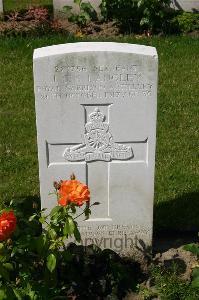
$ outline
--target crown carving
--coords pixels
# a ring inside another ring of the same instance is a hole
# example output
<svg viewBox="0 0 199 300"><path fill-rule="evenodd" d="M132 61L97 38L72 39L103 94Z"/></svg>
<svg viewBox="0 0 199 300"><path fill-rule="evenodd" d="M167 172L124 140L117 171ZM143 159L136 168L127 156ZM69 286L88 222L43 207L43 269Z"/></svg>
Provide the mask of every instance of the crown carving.
<svg viewBox="0 0 199 300"><path fill-rule="evenodd" d="M86 123L85 126L86 131L89 132L92 130L98 129L108 131L109 126L108 123L104 122L105 118L105 115L101 112L100 111L98 107L96 108L95 108L94 112L89 115L90 122Z"/></svg>
<svg viewBox="0 0 199 300"><path fill-rule="evenodd" d="M88 162L91 161L95 161L99 160L106 161L110 161L114 159L117 160L126 160L134 157L132 147L123 144L115 143L112 136L111 132L109 130L109 124L104 121L106 117L99 109L97 106L94 111L89 114L89 122L85 123L84 143L73 147L66 148L63 155L68 161L80 161L84 160Z"/></svg>
<svg viewBox="0 0 199 300"><path fill-rule="evenodd" d="M101 112L100 111L98 107L96 108L95 108L94 112L89 115L89 118L91 122L103 122L105 118L105 115Z"/></svg>

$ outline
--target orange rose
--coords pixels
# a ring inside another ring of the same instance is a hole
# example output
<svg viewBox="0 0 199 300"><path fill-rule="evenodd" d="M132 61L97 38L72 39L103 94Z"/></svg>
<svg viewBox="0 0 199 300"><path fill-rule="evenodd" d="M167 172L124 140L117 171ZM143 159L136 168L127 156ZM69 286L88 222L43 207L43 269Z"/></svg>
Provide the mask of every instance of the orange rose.
<svg viewBox="0 0 199 300"><path fill-rule="evenodd" d="M3 212L0 216L0 241L6 240L6 239L10 237L11 234L15 231L16 225L17 220L12 210L8 212Z"/></svg>
<svg viewBox="0 0 199 300"><path fill-rule="evenodd" d="M62 206L65 206L69 204L69 203L73 203L79 206L83 205L83 203L89 201L90 199L90 192L87 186L87 185L84 184L76 180L67 180L65 181L61 181L59 187L58 193L59 197L58 203Z"/></svg>

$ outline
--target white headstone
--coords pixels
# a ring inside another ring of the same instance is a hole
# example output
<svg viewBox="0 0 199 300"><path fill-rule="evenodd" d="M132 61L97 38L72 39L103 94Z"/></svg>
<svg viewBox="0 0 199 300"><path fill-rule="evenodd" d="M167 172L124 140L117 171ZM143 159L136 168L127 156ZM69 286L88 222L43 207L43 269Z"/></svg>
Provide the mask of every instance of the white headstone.
<svg viewBox="0 0 199 300"><path fill-rule="evenodd" d="M3 0L0 0L0 14L4 13L3 12Z"/></svg>
<svg viewBox="0 0 199 300"><path fill-rule="evenodd" d="M53 190L52 185L53 181L69 179L71 174L75 174L78 180L88 184L91 191L91 203L98 201L100 205L92 207L92 214L90 219L79 223L83 243L87 245L93 243L103 248L110 248L124 254L133 254L136 250L136 245L140 239L147 245L151 245L152 236L155 156L156 124L157 71L158 65L156 49L148 46L114 43L93 43L89 42L59 45L36 49L34 53L34 74L39 162L40 186L42 207L52 208L56 201L48 193Z"/></svg>
<svg viewBox="0 0 199 300"><path fill-rule="evenodd" d="M73 2L75 1L73 0L53 0L53 4L54 12L55 16L65 16L65 13L63 11L64 6L71 6L72 8L72 12L75 13L79 13L79 6ZM102 1L103 0L84 0L85 3L90 2L90 3L95 10L98 14L99 16L100 12L100 8L99 7Z"/></svg>
<svg viewBox="0 0 199 300"><path fill-rule="evenodd" d="M181 10L189 12L199 11L199 0L172 0L172 2L171 7L172 7L178 10Z"/></svg>

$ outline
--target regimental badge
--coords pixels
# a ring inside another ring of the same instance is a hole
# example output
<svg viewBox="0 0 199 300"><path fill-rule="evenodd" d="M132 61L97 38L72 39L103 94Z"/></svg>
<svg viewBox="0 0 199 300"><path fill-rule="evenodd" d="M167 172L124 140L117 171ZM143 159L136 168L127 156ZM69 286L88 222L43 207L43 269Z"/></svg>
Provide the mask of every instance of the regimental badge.
<svg viewBox="0 0 199 300"><path fill-rule="evenodd" d="M85 124L84 144L82 144L67 148L65 150L63 154L64 158L69 161L82 161L84 160L88 162L91 161L95 161L100 160L104 161L119 160L127 160L133 157L133 152L132 147L117 143L114 142L112 135L109 130L109 123L105 122L105 118L104 113L100 112L99 108L96 108L93 113L89 114L89 122Z"/></svg>

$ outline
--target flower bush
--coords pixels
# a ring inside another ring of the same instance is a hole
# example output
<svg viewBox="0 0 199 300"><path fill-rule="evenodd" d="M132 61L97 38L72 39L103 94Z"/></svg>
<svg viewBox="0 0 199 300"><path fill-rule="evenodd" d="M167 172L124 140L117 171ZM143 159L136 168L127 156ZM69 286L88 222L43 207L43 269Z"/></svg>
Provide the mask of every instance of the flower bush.
<svg viewBox="0 0 199 300"><path fill-rule="evenodd" d="M117 22L121 29L125 33L145 33L148 37L152 34L162 33L167 34L177 34L181 32L187 33L191 31L198 30L198 13L188 13L175 10L171 8L171 0L102 0L101 7L101 11L103 18L107 21L113 20Z"/></svg>
<svg viewBox="0 0 199 300"><path fill-rule="evenodd" d="M67 239L73 237L75 241L80 242L81 238L76 219L80 216L84 215L87 220L91 212L89 207L90 195L89 189L86 185L75 179L73 174L70 180L66 180L54 183L55 191L54 193L57 197L57 205L52 209L50 213L46 213L46 208L40 211L36 211L29 219L26 224L31 228L30 226L41 225L39 234L35 234L30 230L27 234L27 227L23 230L24 224L21 220L20 212L16 211L16 215L12 209L1 212L0 220L0 299L24 299L27 295L31 299L45 299L36 297L36 292L32 292L39 289L35 285L40 285L39 294L46 293L55 295L59 274L67 262L71 260L71 255L67 248L66 243ZM55 289L52 291L44 291L49 285ZM77 213L81 206L81 213ZM20 217L17 222L17 215ZM34 208L36 207L34 202Z"/></svg>
<svg viewBox="0 0 199 300"><path fill-rule="evenodd" d="M94 245L84 246L81 243L81 236L79 231L77 222L79 217L88 219L91 212L90 208L94 205L98 205L98 202L90 204L90 192L87 185L77 180L73 174L69 180L62 180L54 183L55 190L52 194L57 197L57 204L50 212L45 209L40 210L36 199L23 201L11 202L9 208L0 212L0 300L42 300L49 299L53 300L64 299L108 299L109 295L113 299L123 299L128 290L132 290L136 291L138 280L140 273L139 264L129 260L124 260L117 254L111 250L107 249L102 250L98 247ZM66 243L72 240L75 241L72 243ZM80 243L78 246L74 242ZM32 208L28 207L31 203Z"/></svg>
<svg viewBox="0 0 199 300"><path fill-rule="evenodd" d="M27 12L25 14L24 18L28 20L33 20L41 22L47 22L48 18L49 20L49 16L48 9L47 8L37 7L32 7L30 8L29 8Z"/></svg>
<svg viewBox="0 0 199 300"><path fill-rule="evenodd" d="M0 36L19 35L24 35L31 34L36 35L43 34L49 31L50 29L51 24L49 12L47 8L37 7L31 7L27 10L25 10L9 12L4 18L5 20L1 22L0 23Z"/></svg>

